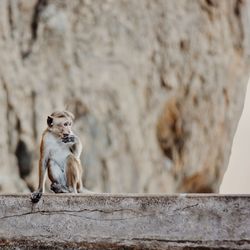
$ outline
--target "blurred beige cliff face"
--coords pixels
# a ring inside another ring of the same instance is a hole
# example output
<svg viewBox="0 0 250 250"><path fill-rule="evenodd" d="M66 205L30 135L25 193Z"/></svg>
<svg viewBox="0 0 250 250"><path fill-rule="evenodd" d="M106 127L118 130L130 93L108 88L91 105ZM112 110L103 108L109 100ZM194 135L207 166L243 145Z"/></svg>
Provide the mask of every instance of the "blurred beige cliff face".
<svg viewBox="0 0 250 250"><path fill-rule="evenodd" d="M248 83L248 88L245 101L243 112L241 117L239 123L234 139L231 154L228 168L224 176L220 189L220 193L243 194L249 194L250 192L250 146L249 148L250 142L250 80Z"/></svg>
<svg viewBox="0 0 250 250"><path fill-rule="evenodd" d="M185 192L217 192L227 167L232 141L243 106L249 67L250 36L248 30L249 1L224 0L220 1L150 1L129 1L115 0L111 1L23 0L12 1L0 0L0 122L1 126L0 149L0 192L28 192L37 186L37 164L39 156L39 143L42 131L46 128L46 116L56 110L68 109L76 115L74 128L84 144L81 160L85 168L83 180L87 188L97 191L112 192L160 192L164 193Z"/></svg>

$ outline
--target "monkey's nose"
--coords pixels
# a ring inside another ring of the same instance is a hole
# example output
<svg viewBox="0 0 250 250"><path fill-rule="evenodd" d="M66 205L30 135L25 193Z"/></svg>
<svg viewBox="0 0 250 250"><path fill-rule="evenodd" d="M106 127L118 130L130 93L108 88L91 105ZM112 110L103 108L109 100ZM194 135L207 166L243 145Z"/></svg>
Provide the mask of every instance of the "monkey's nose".
<svg viewBox="0 0 250 250"><path fill-rule="evenodd" d="M70 135L67 133L63 133L63 137L66 137Z"/></svg>

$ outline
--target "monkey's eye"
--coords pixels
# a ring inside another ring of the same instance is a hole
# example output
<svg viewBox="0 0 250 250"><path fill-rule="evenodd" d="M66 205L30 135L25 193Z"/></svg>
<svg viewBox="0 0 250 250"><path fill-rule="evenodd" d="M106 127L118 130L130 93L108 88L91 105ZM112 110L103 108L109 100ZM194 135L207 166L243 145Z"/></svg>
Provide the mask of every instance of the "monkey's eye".
<svg viewBox="0 0 250 250"><path fill-rule="evenodd" d="M70 123L66 122L63 124L65 127L69 125L69 124Z"/></svg>

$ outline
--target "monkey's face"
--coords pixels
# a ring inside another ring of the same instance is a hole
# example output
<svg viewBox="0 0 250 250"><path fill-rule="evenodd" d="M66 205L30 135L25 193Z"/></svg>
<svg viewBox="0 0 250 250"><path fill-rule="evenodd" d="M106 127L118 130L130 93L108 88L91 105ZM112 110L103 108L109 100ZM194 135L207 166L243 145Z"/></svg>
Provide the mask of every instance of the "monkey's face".
<svg viewBox="0 0 250 250"><path fill-rule="evenodd" d="M47 120L47 123L50 131L57 136L61 138L63 138L67 137L72 134L72 119L71 119L68 117L63 117L57 118L50 116L49 116Z"/></svg>

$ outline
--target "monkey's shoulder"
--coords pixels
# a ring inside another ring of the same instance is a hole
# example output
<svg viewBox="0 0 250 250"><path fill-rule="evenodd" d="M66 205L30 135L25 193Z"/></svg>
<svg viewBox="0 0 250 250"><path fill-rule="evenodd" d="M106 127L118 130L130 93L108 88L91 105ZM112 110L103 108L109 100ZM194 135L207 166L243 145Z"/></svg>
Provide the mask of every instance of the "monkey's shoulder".
<svg viewBox="0 0 250 250"><path fill-rule="evenodd" d="M60 139L52 134L53 133L47 133L49 132L45 133L44 133L42 138L43 142L45 145L45 146L49 147L53 147L60 146Z"/></svg>

